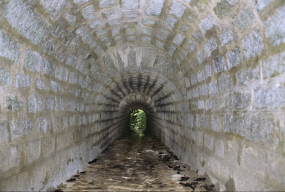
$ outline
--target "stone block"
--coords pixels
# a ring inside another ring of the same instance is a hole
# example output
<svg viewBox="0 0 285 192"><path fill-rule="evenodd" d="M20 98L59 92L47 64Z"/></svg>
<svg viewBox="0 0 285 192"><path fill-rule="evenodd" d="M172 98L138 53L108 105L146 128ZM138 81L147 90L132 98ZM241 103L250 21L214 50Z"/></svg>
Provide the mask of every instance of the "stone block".
<svg viewBox="0 0 285 192"><path fill-rule="evenodd" d="M63 67L57 67L55 71L55 78L56 78L60 80L65 82L67 81L68 73L68 69Z"/></svg>
<svg viewBox="0 0 285 192"><path fill-rule="evenodd" d="M225 61L223 56L218 56L213 60L212 60L214 68L214 72L217 73L227 70Z"/></svg>
<svg viewBox="0 0 285 192"><path fill-rule="evenodd" d="M203 49L197 52L199 53L197 55L199 63L201 64L206 58L207 57L205 52Z"/></svg>
<svg viewBox="0 0 285 192"><path fill-rule="evenodd" d="M253 0L253 1L258 12L261 12L267 5L273 1L274 0Z"/></svg>
<svg viewBox="0 0 285 192"><path fill-rule="evenodd" d="M209 85L209 94L214 94L219 92L217 85L217 80L210 82Z"/></svg>
<svg viewBox="0 0 285 192"><path fill-rule="evenodd" d="M174 15L178 18L181 18L183 15L186 8L185 6L180 3L176 2L178 1L173 1L171 6L170 7L169 13Z"/></svg>
<svg viewBox="0 0 285 192"><path fill-rule="evenodd" d="M240 54L240 50L237 46L236 48L232 50L227 52L226 54L226 58L228 59L226 59L229 70L230 69L233 67L235 67L241 63L242 59L241 55Z"/></svg>
<svg viewBox="0 0 285 192"><path fill-rule="evenodd" d="M196 77L195 73L193 74L192 74L190 78L191 78L191 84L194 85L197 83Z"/></svg>
<svg viewBox="0 0 285 192"><path fill-rule="evenodd" d="M257 66L258 67L248 70L244 70L237 72L235 76L236 78L237 84L240 85L247 85L250 81L259 79L260 78L259 71L259 67Z"/></svg>
<svg viewBox="0 0 285 192"><path fill-rule="evenodd" d="M58 136L57 139L57 147L56 145L57 149L55 150L59 150L71 145L73 142L73 133L71 132L66 132L68 133L64 133Z"/></svg>
<svg viewBox="0 0 285 192"><path fill-rule="evenodd" d="M136 51L132 50L128 53L128 66L137 66L136 59Z"/></svg>
<svg viewBox="0 0 285 192"><path fill-rule="evenodd" d="M263 71L264 77L268 77L267 78L276 76L277 75L284 74L285 70L285 52L281 52L283 53L277 54L267 59L264 63L263 67Z"/></svg>
<svg viewBox="0 0 285 192"><path fill-rule="evenodd" d="M230 94L230 106L236 109L240 109L245 108L249 106L251 102L251 94L248 92L235 92Z"/></svg>
<svg viewBox="0 0 285 192"><path fill-rule="evenodd" d="M213 151L214 145L214 137L211 136L207 134L205 134L204 137L204 145L208 150Z"/></svg>
<svg viewBox="0 0 285 192"><path fill-rule="evenodd" d="M204 44L204 45L205 53L206 51L208 57L210 57L212 52L217 49L217 46L216 39L212 37L209 41L208 39L208 42Z"/></svg>
<svg viewBox="0 0 285 192"><path fill-rule="evenodd" d="M22 35L31 41L35 44L41 47L49 31L50 31L48 25L43 21L39 15L34 12L32 8L28 4L29 2L21 0L12 0L7 3L5 7L4 16L9 23L12 27L12 28L16 29L18 33Z"/></svg>
<svg viewBox="0 0 285 192"><path fill-rule="evenodd" d="M251 59L257 56L263 51L264 47L263 39L262 38L260 34L260 31L256 30L253 30L249 35L245 36L242 40L242 45L244 53L244 56L246 59L247 60Z"/></svg>
<svg viewBox="0 0 285 192"><path fill-rule="evenodd" d="M138 9L140 5L139 0L122 0L121 3L122 8L124 9L131 10Z"/></svg>
<svg viewBox="0 0 285 192"><path fill-rule="evenodd" d="M56 17L60 14L61 10L65 8L67 4L66 1L67 0L52 0L50 1L40 0L40 3L48 13L53 20L57 18Z"/></svg>
<svg viewBox="0 0 285 192"><path fill-rule="evenodd" d="M46 111L53 111L54 107L54 96L51 95L51 96L46 97L45 101L45 105Z"/></svg>
<svg viewBox="0 0 285 192"><path fill-rule="evenodd" d="M18 88L26 88L31 86L31 82L29 74L27 77L26 75L26 77L20 74L15 74L16 86Z"/></svg>
<svg viewBox="0 0 285 192"><path fill-rule="evenodd" d="M211 116L211 128L213 131L220 132L222 131L221 122L220 118L216 116Z"/></svg>
<svg viewBox="0 0 285 192"><path fill-rule="evenodd" d="M47 138L43 138L41 144L42 144L41 149L42 147L42 151L43 157L47 158L48 157L53 153L55 152L55 137L45 137Z"/></svg>
<svg viewBox="0 0 285 192"><path fill-rule="evenodd" d="M203 81L205 79L204 70L200 70L202 71L198 71L197 74L197 78L199 82Z"/></svg>
<svg viewBox="0 0 285 192"><path fill-rule="evenodd" d="M78 81L78 85L79 83L80 87L84 88L85 86L85 81L82 76L79 76Z"/></svg>
<svg viewBox="0 0 285 192"><path fill-rule="evenodd" d="M31 163L35 161L40 157L41 147L41 140L37 139L30 141L28 141L25 145L26 160L25 163L26 165Z"/></svg>
<svg viewBox="0 0 285 192"><path fill-rule="evenodd" d="M284 32L285 24L285 6L282 7L276 10L274 15L270 17L265 21L264 20L265 34L267 38L268 38L271 45L274 46L280 45L280 44L285 42L285 30Z"/></svg>
<svg viewBox="0 0 285 192"><path fill-rule="evenodd" d="M23 67L32 72L41 72L42 64L42 58L38 53L30 51L29 49L25 49L23 65Z"/></svg>
<svg viewBox="0 0 285 192"><path fill-rule="evenodd" d="M195 139L197 145L201 147L203 146L203 133L201 132L196 132Z"/></svg>
<svg viewBox="0 0 285 192"><path fill-rule="evenodd" d="M198 100L198 109L204 109L204 100Z"/></svg>
<svg viewBox="0 0 285 192"><path fill-rule="evenodd" d="M4 120L0 122L0 143L4 143L9 141L9 137L8 126L7 120Z"/></svg>
<svg viewBox="0 0 285 192"><path fill-rule="evenodd" d="M45 132L43 133L51 132L51 122L50 118L46 117L39 117L38 119L37 117L36 126L36 130L39 132Z"/></svg>
<svg viewBox="0 0 285 192"><path fill-rule="evenodd" d="M64 110L64 106L62 97L55 97L55 111L63 111Z"/></svg>
<svg viewBox="0 0 285 192"><path fill-rule="evenodd" d="M187 100L190 100L192 98L191 94L191 90L188 90L187 93Z"/></svg>
<svg viewBox="0 0 285 192"><path fill-rule="evenodd" d="M223 158L224 158L224 147L225 149L224 145L224 141L219 139L220 140L216 140L215 145L215 154L220 157Z"/></svg>
<svg viewBox="0 0 285 192"><path fill-rule="evenodd" d="M209 129L210 127L209 115L202 114L201 116L202 118L202 123L204 128Z"/></svg>
<svg viewBox="0 0 285 192"><path fill-rule="evenodd" d="M23 99L17 96L11 95L6 95L5 98L4 103L5 101L4 105L5 109L12 111L18 112L22 110L23 106Z"/></svg>
<svg viewBox="0 0 285 192"><path fill-rule="evenodd" d="M185 38L185 36L179 33L177 34L176 35L173 40L173 44L174 43L178 45L181 45L183 42Z"/></svg>
<svg viewBox="0 0 285 192"><path fill-rule="evenodd" d="M207 99L205 102L205 110L209 110L212 109L212 100L211 99Z"/></svg>
<svg viewBox="0 0 285 192"><path fill-rule="evenodd" d="M11 125L10 126L11 130L11 134L12 140L13 140L19 137L26 135L31 135L33 131L33 124L32 120L28 119L19 119L11 121Z"/></svg>
<svg viewBox="0 0 285 192"><path fill-rule="evenodd" d="M251 147L244 146L241 151L241 167L251 171L255 175L260 174L261 176L265 176L265 154L261 150L255 149L250 146Z"/></svg>
<svg viewBox="0 0 285 192"><path fill-rule="evenodd" d="M258 107L283 107L285 104L285 97L284 99L285 90L284 85L277 84L266 87L258 87L255 89L254 90L254 97L255 105Z"/></svg>
<svg viewBox="0 0 285 192"><path fill-rule="evenodd" d="M240 11L240 12L235 19L235 22L239 30L242 31L244 29L254 20L254 16L253 12L250 8L246 8Z"/></svg>
<svg viewBox="0 0 285 192"><path fill-rule="evenodd" d="M156 21L149 19L144 18L143 20L142 18L142 24L149 27L154 27L156 23Z"/></svg>
<svg viewBox="0 0 285 192"><path fill-rule="evenodd" d="M164 0L147 0L146 3L147 6L146 6L144 10L146 14L152 16L156 16L160 15L161 11L163 7Z"/></svg>
<svg viewBox="0 0 285 192"><path fill-rule="evenodd" d="M116 17L117 17L117 15L115 11L113 10L110 10L102 12L102 16L108 19L110 19Z"/></svg>
<svg viewBox="0 0 285 192"><path fill-rule="evenodd" d="M199 30L195 30L191 37L198 43L200 43L203 37Z"/></svg>
<svg viewBox="0 0 285 192"><path fill-rule="evenodd" d="M205 65L205 76L206 80L207 78L212 76L211 71L211 65Z"/></svg>
<svg viewBox="0 0 285 192"><path fill-rule="evenodd" d="M11 84L10 73L5 70L4 68L0 68L0 85L7 85L9 86Z"/></svg>
<svg viewBox="0 0 285 192"><path fill-rule="evenodd" d="M253 114L245 114L245 118L244 122L245 128L245 137L251 141L264 143L268 146L273 147L277 147L280 141L279 140L279 133L278 122L271 116L267 116L260 114L255 113Z"/></svg>
<svg viewBox="0 0 285 192"><path fill-rule="evenodd" d="M199 86L200 94L202 96L208 95L209 94L208 85L206 84L202 84L204 85Z"/></svg>
<svg viewBox="0 0 285 192"><path fill-rule="evenodd" d="M59 93L60 91L60 85L54 81L53 80L49 80L49 89L54 92Z"/></svg>
<svg viewBox="0 0 285 192"><path fill-rule="evenodd" d="M227 76L223 74L223 76L222 74L218 80L220 93L221 92L232 90L231 89L233 85L233 81L232 77Z"/></svg>
<svg viewBox="0 0 285 192"><path fill-rule="evenodd" d="M186 47L191 53L194 52L194 51L196 47L196 45L192 39L189 39L189 44L186 45Z"/></svg>
<svg viewBox="0 0 285 192"><path fill-rule="evenodd" d="M215 19L210 15L208 15L208 16L201 20L201 21L199 25L199 27L204 34L206 33L206 31L210 30L213 26L218 25Z"/></svg>
<svg viewBox="0 0 285 192"><path fill-rule="evenodd" d="M222 1L218 2L216 7L214 7L214 11L217 16L221 19L223 19L228 16L231 12L232 11L232 7L239 1L237 0L220 0Z"/></svg>
<svg viewBox="0 0 285 192"><path fill-rule="evenodd" d="M3 173L14 167L19 166L22 159L22 146L20 145L14 145L4 148L0 148L0 172Z"/></svg>
<svg viewBox="0 0 285 192"><path fill-rule="evenodd" d="M71 72L69 76L69 83L72 84L77 84L77 74L73 72Z"/></svg>
<svg viewBox="0 0 285 192"><path fill-rule="evenodd" d="M229 42L233 40L233 34L232 32L229 28L225 28L222 32L220 36L221 47L222 46L223 46Z"/></svg>
<svg viewBox="0 0 285 192"><path fill-rule="evenodd" d="M197 114L195 116L195 124L198 129L200 126L200 116L201 115Z"/></svg>
<svg viewBox="0 0 285 192"><path fill-rule="evenodd" d="M20 45L19 47L18 43L11 41L10 37L6 34L1 31L0 32L0 56L11 60L15 62L17 62L19 58L20 52Z"/></svg>
<svg viewBox="0 0 285 192"><path fill-rule="evenodd" d="M39 96L36 94L34 93L30 95L26 102L26 110L31 113L35 113L38 112L43 111L43 99Z"/></svg>
<svg viewBox="0 0 285 192"><path fill-rule="evenodd" d="M91 5L84 7L81 11L81 12L83 16L86 20L94 20L96 18L95 13L94 6L92 5Z"/></svg>
<svg viewBox="0 0 285 192"><path fill-rule="evenodd" d="M60 116L54 116L53 119L53 128L54 132L58 131L63 129L62 122L63 122L63 118Z"/></svg>
<svg viewBox="0 0 285 192"><path fill-rule="evenodd" d="M244 135L243 127L244 123L243 117L242 117L238 115L233 115L235 116L229 115L225 115L224 114L223 119L224 132L230 132L234 134L237 134L241 136L245 136Z"/></svg>
<svg viewBox="0 0 285 192"><path fill-rule="evenodd" d="M43 79L39 78L37 80L36 78L35 84L36 88L40 89L41 90L46 90L46 88L45 81Z"/></svg>

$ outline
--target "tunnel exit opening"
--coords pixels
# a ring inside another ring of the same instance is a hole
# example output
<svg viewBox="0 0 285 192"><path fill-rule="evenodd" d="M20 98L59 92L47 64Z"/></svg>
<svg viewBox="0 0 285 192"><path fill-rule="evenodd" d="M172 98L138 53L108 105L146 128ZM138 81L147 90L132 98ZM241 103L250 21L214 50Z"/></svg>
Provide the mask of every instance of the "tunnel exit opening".
<svg viewBox="0 0 285 192"><path fill-rule="evenodd" d="M141 109L137 109L133 111L132 111L130 115L130 129L131 131L136 133L141 137L143 137L144 136L147 129L147 117L146 113L142 110Z"/></svg>

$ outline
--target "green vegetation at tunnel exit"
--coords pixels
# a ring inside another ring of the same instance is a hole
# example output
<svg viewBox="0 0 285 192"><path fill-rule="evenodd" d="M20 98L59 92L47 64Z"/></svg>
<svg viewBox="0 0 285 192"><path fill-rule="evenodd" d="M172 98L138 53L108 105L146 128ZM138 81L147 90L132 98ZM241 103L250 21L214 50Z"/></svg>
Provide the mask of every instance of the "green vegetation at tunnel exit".
<svg viewBox="0 0 285 192"><path fill-rule="evenodd" d="M135 132L139 134L140 137L144 136L144 132L146 129L146 115L144 111L140 109L138 109L134 110L131 114L130 119L130 129Z"/></svg>

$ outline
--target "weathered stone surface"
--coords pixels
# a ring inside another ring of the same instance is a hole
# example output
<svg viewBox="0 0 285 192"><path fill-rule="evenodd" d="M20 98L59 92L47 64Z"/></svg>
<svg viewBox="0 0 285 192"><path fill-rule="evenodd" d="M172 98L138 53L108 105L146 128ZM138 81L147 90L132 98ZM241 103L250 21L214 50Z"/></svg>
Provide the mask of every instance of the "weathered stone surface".
<svg viewBox="0 0 285 192"><path fill-rule="evenodd" d="M214 131L219 132L223 131L221 129L221 122L220 118L215 116L211 116L211 129Z"/></svg>
<svg viewBox="0 0 285 192"><path fill-rule="evenodd" d="M53 111L54 105L54 96L48 96L45 100L45 107L46 111Z"/></svg>
<svg viewBox="0 0 285 192"><path fill-rule="evenodd" d="M201 115L197 114L195 116L195 125L198 129L200 126L200 116Z"/></svg>
<svg viewBox="0 0 285 192"><path fill-rule="evenodd" d="M25 88L30 87L31 83L30 76L26 76L26 77L20 74L15 74L16 86L18 88Z"/></svg>
<svg viewBox="0 0 285 192"><path fill-rule="evenodd" d="M267 5L273 1L274 0L253 0L253 1L258 12L261 12Z"/></svg>
<svg viewBox="0 0 285 192"><path fill-rule="evenodd" d="M211 38L208 42L204 44L205 53L206 52L208 57L210 57L212 52L217 49L217 45L216 40L215 38Z"/></svg>
<svg viewBox="0 0 285 192"><path fill-rule="evenodd" d="M253 31L248 35L243 38L245 39L242 39L242 44L244 53L244 57L248 60L253 58L257 56L263 51L264 47L263 39L262 38L259 31Z"/></svg>
<svg viewBox="0 0 285 192"><path fill-rule="evenodd" d="M41 147L40 149L41 145L41 140L37 139L35 140L30 141L25 145L26 159L25 164L29 164L33 162L39 158L40 157Z"/></svg>
<svg viewBox="0 0 285 192"><path fill-rule="evenodd" d="M0 85L8 85L8 87L11 83L9 71L8 73L4 68L0 68Z"/></svg>
<svg viewBox="0 0 285 192"><path fill-rule="evenodd" d="M205 65L205 78L211 77L212 75L211 69L211 65Z"/></svg>
<svg viewBox="0 0 285 192"><path fill-rule="evenodd" d="M59 94L60 90L60 85L54 81L50 80L49 83L49 89L54 92L58 92Z"/></svg>
<svg viewBox="0 0 285 192"><path fill-rule="evenodd" d="M167 29L172 30L173 29L175 24L177 23L177 19L170 15L167 15L167 16L164 21L163 24Z"/></svg>
<svg viewBox="0 0 285 192"><path fill-rule="evenodd" d="M9 141L9 135L8 128L7 124L8 126L7 120L4 120L0 122L0 143L4 143Z"/></svg>
<svg viewBox="0 0 285 192"><path fill-rule="evenodd" d="M30 95L26 102L26 110L31 113L34 113L39 112L43 110L43 99L39 96L36 94L34 93Z"/></svg>
<svg viewBox="0 0 285 192"><path fill-rule="evenodd" d="M94 7L93 5L89 5L89 6L84 7L81 12L82 12L83 17L87 20L92 20L96 18L95 15Z"/></svg>
<svg viewBox="0 0 285 192"><path fill-rule="evenodd" d="M160 15L161 11L163 7L164 0L147 0L146 5L147 5L145 9L145 13L148 15L152 16L156 16Z"/></svg>
<svg viewBox="0 0 285 192"><path fill-rule="evenodd" d="M179 33L174 37L173 42L174 43L178 45L181 45L183 42L185 38L185 36Z"/></svg>
<svg viewBox="0 0 285 192"><path fill-rule="evenodd" d="M240 31L241 30L242 30L246 28L254 19L254 15L251 9L250 8L246 8L242 10L241 10L237 17L235 19L236 24Z"/></svg>
<svg viewBox="0 0 285 192"><path fill-rule="evenodd" d="M25 49L24 58L24 62L23 66L28 70L32 72L41 72L42 64L42 58L38 53L30 51L29 49Z"/></svg>
<svg viewBox="0 0 285 192"><path fill-rule="evenodd" d="M13 28L15 28L18 32L18 33L22 35L34 43L39 46L42 46L43 42L44 41L49 30L49 28L45 22L35 13L33 11L27 4L28 4L28 2L21 0L11 0L6 6L4 16Z"/></svg>
<svg viewBox="0 0 285 192"><path fill-rule="evenodd" d="M209 91L208 90L208 85L206 84L202 84L204 85L199 86L200 94L201 95L203 96L208 95Z"/></svg>
<svg viewBox="0 0 285 192"><path fill-rule="evenodd" d="M219 92L217 85L217 80L210 82L209 85L209 94L214 94L218 92Z"/></svg>
<svg viewBox="0 0 285 192"><path fill-rule="evenodd" d="M231 93L230 96L230 106L236 109L238 109L245 108L249 106L251 102L251 94L247 92L234 92L236 93Z"/></svg>
<svg viewBox="0 0 285 192"><path fill-rule="evenodd" d="M0 165L0 171L3 172L4 172L12 168L13 167L19 166L20 163L22 159L22 155L21 150L22 152L22 146L20 145L13 145L15 146L10 146L6 148L0 148L0 154L4 154L0 156L0 161L2 162Z"/></svg>
<svg viewBox="0 0 285 192"><path fill-rule="evenodd" d="M195 30L197 31L194 31L193 35L191 37L198 43L200 43L203 37L199 30Z"/></svg>
<svg viewBox="0 0 285 192"><path fill-rule="evenodd" d="M37 78L39 79L36 79L35 85L38 89L42 90L46 90L46 88L45 81L43 79Z"/></svg>
<svg viewBox="0 0 285 192"><path fill-rule="evenodd" d="M200 71L198 71L197 74L197 78L199 82L203 81L205 79L204 70Z"/></svg>
<svg viewBox="0 0 285 192"><path fill-rule="evenodd" d="M230 77L226 75L223 74L223 76L222 74L218 80L220 93L221 92L227 91L231 89L233 84L233 80L232 77Z"/></svg>
<svg viewBox="0 0 285 192"><path fill-rule="evenodd" d="M31 119L19 119L11 122L11 134L12 140L17 139L19 137L26 135L31 135L33 131L33 123Z"/></svg>
<svg viewBox="0 0 285 192"><path fill-rule="evenodd" d="M206 18L202 19L199 25L199 27L204 34L206 33L206 31L210 30L213 26L218 25L215 19L210 15L209 14Z"/></svg>
<svg viewBox="0 0 285 192"><path fill-rule="evenodd" d="M158 39L164 41L166 40L170 32L167 30L163 28L159 29L159 30L156 36L157 36Z"/></svg>
<svg viewBox="0 0 285 192"><path fill-rule="evenodd" d="M181 18L183 15L186 8L185 6L181 4L176 1L173 1L171 6L170 7L169 13L174 15L178 18Z"/></svg>
<svg viewBox="0 0 285 192"><path fill-rule="evenodd" d="M66 0L52 0L50 1L40 0L40 3L50 15L52 19L54 19L60 14L61 10L65 8L66 4Z"/></svg>
<svg viewBox="0 0 285 192"><path fill-rule="evenodd" d="M241 63L242 59L241 55L240 54L240 50L237 46L236 48L232 50L227 52L226 54L226 58L228 59L226 59L229 70L230 69L233 67L235 67Z"/></svg>
<svg viewBox="0 0 285 192"><path fill-rule="evenodd" d="M265 30L265 34L269 41L272 46L276 46L280 44L285 42L285 34L284 30L285 26L285 6L281 7L282 8L277 9L275 15L274 15L264 22Z"/></svg>
<svg viewBox="0 0 285 192"><path fill-rule="evenodd" d="M205 134L204 141L204 145L208 150L213 151L214 145L214 137L211 136L207 134Z"/></svg>
<svg viewBox="0 0 285 192"><path fill-rule="evenodd" d="M5 104L4 102L5 109L12 111L18 112L22 110L23 106L23 99L17 96L11 95L6 95L5 98L5 102L4 100Z"/></svg>
<svg viewBox="0 0 285 192"><path fill-rule="evenodd" d="M223 119L224 132L231 132L235 134L237 134L241 136L244 136L243 126L244 120L243 122L243 117L237 116L225 115L224 114Z"/></svg>
<svg viewBox="0 0 285 192"><path fill-rule="evenodd" d="M123 10L124 9L131 9L129 10L137 9L139 8L139 4L140 5L138 0L122 0L121 2Z"/></svg>
<svg viewBox="0 0 285 192"><path fill-rule="evenodd" d="M282 96L285 94L285 90L284 85L280 85L276 84L276 85L268 87L257 87L254 91L254 99L256 106L261 107L283 107L285 104L285 98Z"/></svg>
<svg viewBox="0 0 285 192"><path fill-rule="evenodd" d="M237 84L240 85L247 85L250 81L259 79L260 78L259 71L259 67L257 66L258 67L248 70L244 70L237 72L235 76L237 81Z"/></svg>
<svg viewBox="0 0 285 192"><path fill-rule="evenodd" d="M3 57L7 58L13 61L17 62L20 54L20 45L19 47L18 43L11 41L11 40L8 35L0 31L0 56Z"/></svg>
<svg viewBox="0 0 285 192"><path fill-rule="evenodd" d="M217 73L227 70L225 61L223 56L217 56L215 60L212 60L214 68L214 72Z"/></svg>
<svg viewBox="0 0 285 192"><path fill-rule="evenodd" d="M223 46L229 42L233 40L233 35L232 31L228 28L225 28L222 32L220 36L221 46Z"/></svg>
<svg viewBox="0 0 285 192"><path fill-rule="evenodd" d="M49 118L47 117L39 117L36 122L36 130L39 132L44 132L44 133L52 131L51 130L51 122Z"/></svg>
<svg viewBox="0 0 285 192"><path fill-rule="evenodd" d="M285 52L282 53L278 54L277 54L269 58L264 62L263 71L264 76L268 78L271 77L273 77L277 75L283 74L285 71Z"/></svg>

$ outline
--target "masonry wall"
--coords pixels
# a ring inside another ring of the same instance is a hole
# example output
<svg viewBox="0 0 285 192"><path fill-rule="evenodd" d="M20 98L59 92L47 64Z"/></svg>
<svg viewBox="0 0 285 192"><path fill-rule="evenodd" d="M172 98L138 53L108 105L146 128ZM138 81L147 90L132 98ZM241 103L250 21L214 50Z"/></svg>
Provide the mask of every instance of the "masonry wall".
<svg viewBox="0 0 285 192"><path fill-rule="evenodd" d="M268 190L284 190L285 177L284 152L285 139L284 116L284 106L285 14L284 1L276 0L148 0L144 1L132 0L40 0L36 1L8 0L0 2L0 190L42 190L53 189L95 157L120 135L128 122L128 115L133 109L142 108L149 114L150 126L166 145L186 163L202 175L206 175L216 186L216 190L243 190L247 191Z"/></svg>

